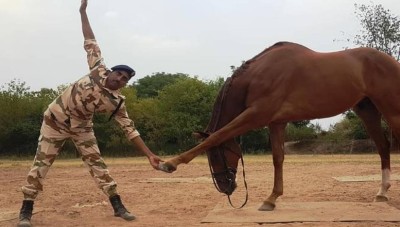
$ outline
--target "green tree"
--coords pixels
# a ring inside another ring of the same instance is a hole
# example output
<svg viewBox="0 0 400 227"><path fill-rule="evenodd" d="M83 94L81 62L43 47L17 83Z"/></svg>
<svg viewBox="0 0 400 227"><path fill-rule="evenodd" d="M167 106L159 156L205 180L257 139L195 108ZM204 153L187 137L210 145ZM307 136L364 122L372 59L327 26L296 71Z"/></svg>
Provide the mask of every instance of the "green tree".
<svg viewBox="0 0 400 227"><path fill-rule="evenodd" d="M265 127L260 129L252 130L238 138L241 146L242 152L247 153L265 153L266 151L271 149L271 147L269 139L269 132L268 128Z"/></svg>
<svg viewBox="0 0 400 227"><path fill-rule="evenodd" d="M290 122L290 125L291 123L294 127L299 128L306 127L310 124L310 120L302 120L304 121L300 121Z"/></svg>
<svg viewBox="0 0 400 227"><path fill-rule="evenodd" d="M163 119L159 117L162 116L159 106L160 101L156 98L147 98L143 99L138 99L134 104L132 110L133 114L130 114L130 117L134 120L136 128L137 128L141 135L141 136L148 146L153 150L162 150L164 147L164 140L159 138L162 136L161 130L164 126L163 123Z"/></svg>
<svg viewBox="0 0 400 227"><path fill-rule="evenodd" d="M336 130L341 130L344 132L342 132L348 140L349 139L367 139L368 135L364 128L362 120L352 111L348 111L344 113L345 117L343 122L342 123L337 125Z"/></svg>
<svg viewBox="0 0 400 227"><path fill-rule="evenodd" d="M300 121L297 125L292 123L288 124L285 131L286 137L285 139L288 141L311 140L316 138L316 133L314 129L313 125L307 124L303 124L304 121Z"/></svg>
<svg viewBox="0 0 400 227"><path fill-rule="evenodd" d="M39 102L37 97L30 92L30 88L25 83L18 80L13 80L0 88L0 106L2 106L2 111L0 111L0 153L4 155L15 155L19 156L27 153L34 154L40 127L42 113L38 112L41 111L41 106L46 105L41 101Z"/></svg>
<svg viewBox="0 0 400 227"><path fill-rule="evenodd" d="M153 75L142 78L133 84L137 91L137 96L140 98L147 98L154 97L158 96L158 94L164 87L173 83L178 79L182 78L186 78L190 77L186 74L179 73L175 74L171 74L162 72L158 73L154 73Z"/></svg>
<svg viewBox="0 0 400 227"><path fill-rule="evenodd" d="M362 27L361 34L357 34L354 39L354 44L361 46L372 47L384 52L399 60L400 56L400 18L392 13L389 9L385 9L382 5L378 4L379 5L368 5L360 4L362 5L355 4L356 11L355 14L359 18Z"/></svg>
<svg viewBox="0 0 400 227"><path fill-rule="evenodd" d="M179 148L184 149L194 145L194 140L191 135L193 131L202 130L205 128L211 116L212 107L216 96L217 91L213 89L213 87L195 78L185 78L177 80L175 83L164 88L159 95L159 114L158 118L160 122L160 136L157 138L165 140L165 144L176 144Z"/></svg>

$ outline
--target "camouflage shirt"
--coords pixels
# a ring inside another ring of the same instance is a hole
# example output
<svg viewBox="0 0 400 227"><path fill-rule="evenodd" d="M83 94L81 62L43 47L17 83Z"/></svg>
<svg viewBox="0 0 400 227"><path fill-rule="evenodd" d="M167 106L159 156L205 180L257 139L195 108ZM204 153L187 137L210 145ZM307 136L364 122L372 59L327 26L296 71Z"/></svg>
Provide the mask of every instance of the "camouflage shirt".
<svg viewBox="0 0 400 227"><path fill-rule="evenodd" d="M84 48L87 53L87 57L90 73L72 84L58 97L49 105L48 109L52 115L53 119L60 123L70 130L75 132L84 131L91 131L93 126L92 120L94 113L102 113L111 114L116 110L120 101L122 104L114 116L115 119L120 125L128 139L132 139L140 134L136 129L133 122L128 116L124 102L125 98L119 90L108 90L105 86L107 68L101 55L101 51L95 39L91 39L84 42Z"/></svg>

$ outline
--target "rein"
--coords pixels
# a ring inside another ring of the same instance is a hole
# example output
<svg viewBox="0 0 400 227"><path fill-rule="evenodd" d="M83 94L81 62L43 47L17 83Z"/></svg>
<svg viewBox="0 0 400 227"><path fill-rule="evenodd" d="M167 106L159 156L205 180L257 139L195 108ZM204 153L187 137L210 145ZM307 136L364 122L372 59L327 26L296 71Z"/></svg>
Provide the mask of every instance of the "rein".
<svg viewBox="0 0 400 227"><path fill-rule="evenodd" d="M211 174L212 174L213 183L215 187L220 193L224 193L218 186L217 184L214 176L227 173L232 172L235 174L236 174L236 170L233 169L228 167L224 153L224 150L222 153L218 148L218 154L221 155L224 162L225 170L217 173L214 172L211 165L211 161L209 155L208 157L209 161L208 161ZM234 206L231 200L230 195L228 195L228 200L232 208L236 209L240 209L244 207L247 204L248 200L248 188L246 179L245 174L244 164L243 155L240 155L240 158L242 166L242 170L243 180L246 191L245 199L241 206ZM229 187L232 187L232 183L233 183L231 179L227 178L226 180L230 181L229 182Z"/></svg>
<svg viewBox="0 0 400 227"><path fill-rule="evenodd" d="M218 95L217 100L214 104L214 110L211 120L208 125L206 132L215 132L219 122L221 115L221 111L222 105L230 87L234 77L246 68L247 64L243 64L239 69L235 71L234 75L232 77L228 77L224 84L222 89ZM219 192L223 193L218 186L216 182L215 176L221 174L227 175L227 173L232 172L236 175L236 170L228 167L224 151L220 152L220 146L216 147L218 154L222 156L224 163L225 170L218 173L214 173L211 164L210 155L208 155L208 160L210 171L211 172L214 185ZM248 190L247 183L245 177L244 163L242 154L237 154L241 156L240 157L242 165L242 171L244 184L246 191L245 201L243 202L241 206L235 207L232 202L229 194L228 199L230 204L232 208L238 209L243 208L246 204L248 200ZM226 180L229 181L229 187L232 187L233 181L227 177Z"/></svg>
<svg viewBox="0 0 400 227"><path fill-rule="evenodd" d="M247 203L248 199L248 188L246 180L245 175L244 165L243 156L241 156L242 170L243 180L246 191L245 200L242 204L241 206L237 207L235 207L232 203L230 196L231 195L228 195L228 199L231 206L232 207L235 209L240 209L244 207ZM214 183L215 185L215 182Z"/></svg>

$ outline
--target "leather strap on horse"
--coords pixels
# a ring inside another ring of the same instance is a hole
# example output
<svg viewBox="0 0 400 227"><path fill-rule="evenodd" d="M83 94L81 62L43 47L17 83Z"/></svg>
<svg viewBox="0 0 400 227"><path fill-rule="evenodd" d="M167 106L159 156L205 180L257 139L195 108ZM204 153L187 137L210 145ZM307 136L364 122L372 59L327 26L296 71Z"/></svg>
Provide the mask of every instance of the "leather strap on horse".
<svg viewBox="0 0 400 227"><path fill-rule="evenodd" d="M228 91L233 80L233 78L232 77L228 77L225 82L220 93L219 93L216 101L214 104L214 110L216 110L217 111L212 113L211 121L210 121L206 130L206 132L215 132L217 127L218 121L219 123L221 109L223 102ZM244 163L243 159L243 155L240 156L240 157L242 165L242 171L244 184L246 191L246 195L245 200L241 206L237 207L234 206L229 195L228 194L228 199L231 206L235 209L240 209L244 207L247 203L248 199L248 188L247 183L245 177ZM214 176L212 176L213 182L217 190L221 192L217 185L215 181ZM213 172L209 159L209 164L210 172L213 173ZM227 168L225 157L223 157L223 159L225 163L225 168ZM210 158L208 154L208 158Z"/></svg>
<svg viewBox="0 0 400 227"><path fill-rule="evenodd" d="M243 202L241 206L238 207L234 206L231 200L230 195L228 195L228 200L232 208L236 209L240 209L242 208L247 204L248 200L248 188L246 179L245 174L244 164L243 155L241 155L240 158L242 166L242 170L243 180L246 191L245 201ZM222 193L222 192L219 187L218 187L214 176L213 175L214 174L213 171L211 164L210 157L211 156L207 155L208 158L209 168L212 175L212 177L213 183L215 187L218 191ZM218 150L224 161L225 168L228 169L225 158L224 154L221 154L222 153Z"/></svg>
<svg viewBox="0 0 400 227"><path fill-rule="evenodd" d="M240 159L241 159L242 167L243 180L246 191L245 201L243 202L241 206L237 207L234 206L229 195L228 194L228 199L230 204L232 208L236 209L240 209L244 207L247 203L248 199L248 188L245 176L244 163L243 158L243 154Z"/></svg>

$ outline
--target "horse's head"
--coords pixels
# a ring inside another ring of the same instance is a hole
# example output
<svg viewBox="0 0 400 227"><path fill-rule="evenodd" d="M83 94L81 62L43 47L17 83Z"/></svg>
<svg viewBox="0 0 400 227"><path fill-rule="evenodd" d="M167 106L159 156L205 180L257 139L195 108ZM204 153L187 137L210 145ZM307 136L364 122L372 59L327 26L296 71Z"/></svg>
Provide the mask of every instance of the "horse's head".
<svg viewBox="0 0 400 227"><path fill-rule="evenodd" d="M231 195L234 191L237 185L235 179L236 181L236 174L239 160L242 156L240 147L233 139L223 143L218 146L210 148L207 153L210 169L214 184L219 192L223 193L227 195ZM206 133L198 132L194 134L197 138L205 138L210 135Z"/></svg>

